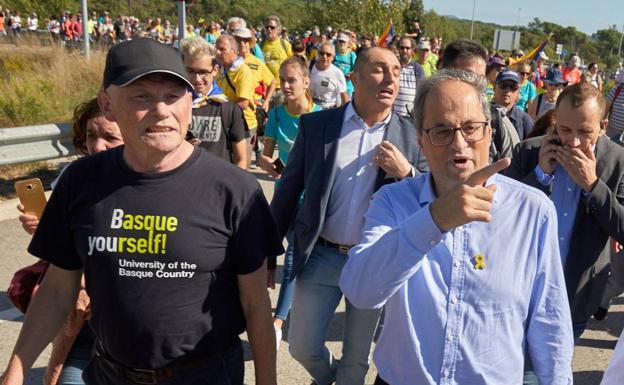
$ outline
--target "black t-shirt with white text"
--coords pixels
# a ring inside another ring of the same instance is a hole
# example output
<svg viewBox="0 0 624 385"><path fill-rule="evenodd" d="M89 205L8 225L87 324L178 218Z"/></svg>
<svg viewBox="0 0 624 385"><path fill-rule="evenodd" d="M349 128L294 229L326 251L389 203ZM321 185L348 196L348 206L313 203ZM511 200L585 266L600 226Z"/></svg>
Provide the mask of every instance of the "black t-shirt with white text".
<svg viewBox="0 0 624 385"><path fill-rule="evenodd" d="M262 267L265 257L282 254L283 250L270 210L260 187L253 175L196 148L188 160L175 169L164 173L142 174L132 171L123 160L123 145L114 149L76 160L62 175L52 195L28 250L32 254L67 270L84 268L87 292L91 298L92 316L90 323L105 352L122 365L137 368L155 368L164 366L183 356L204 356L230 345L245 328L245 321L240 303L236 276L253 272Z"/></svg>
<svg viewBox="0 0 624 385"><path fill-rule="evenodd" d="M230 162L233 162L232 151L232 144L249 137L249 132L244 117L243 112L237 104L232 102L224 102L208 99L204 105L197 108L193 108L192 120L189 129L190 136L198 139L202 142L198 145L212 154Z"/></svg>

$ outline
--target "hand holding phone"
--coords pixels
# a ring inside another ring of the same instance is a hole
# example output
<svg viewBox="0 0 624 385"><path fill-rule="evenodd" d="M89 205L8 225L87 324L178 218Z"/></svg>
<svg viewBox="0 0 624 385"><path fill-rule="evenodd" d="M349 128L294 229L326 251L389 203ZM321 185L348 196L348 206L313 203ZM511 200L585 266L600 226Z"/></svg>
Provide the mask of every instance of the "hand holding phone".
<svg viewBox="0 0 624 385"><path fill-rule="evenodd" d="M41 180L38 178L34 178L15 182L15 189L23 208L23 213L35 215L35 216L40 219L46 205L46 199L45 194Z"/></svg>
<svg viewBox="0 0 624 385"><path fill-rule="evenodd" d="M543 172L547 174L552 174L557 164L556 156L557 150L561 147L561 143L559 138L557 134L553 133L554 134L547 135L542 142L539 153L539 165Z"/></svg>
<svg viewBox="0 0 624 385"><path fill-rule="evenodd" d="M281 159L278 156L273 163L274 167L275 165L275 170L276 170L278 174L282 174L282 172L285 166Z"/></svg>

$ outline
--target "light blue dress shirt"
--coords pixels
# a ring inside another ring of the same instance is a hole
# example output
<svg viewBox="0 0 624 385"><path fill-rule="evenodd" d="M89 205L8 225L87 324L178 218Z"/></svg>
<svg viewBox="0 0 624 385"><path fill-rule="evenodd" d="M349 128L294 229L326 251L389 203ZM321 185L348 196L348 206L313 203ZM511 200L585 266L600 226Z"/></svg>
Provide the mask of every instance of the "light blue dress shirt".
<svg viewBox="0 0 624 385"><path fill-rule="evenodd" d="M554 204L557 212L559 245L562 261L562 265L565 266L570 245L577 210L582 189L571 179L563 167L556 166L554 173L550 176L544 173L539 164L535 170L536 178L542 185L546 186L552 183L552 191L550 197Z"/></svg>
<svg viewBox="0 0 624 385"><path fill-rule="evenodd" d="M334 243L346 245L354 245L359 242L365 214L374 191L374 186L379 168L374 162L375 151L378 145L382 143L391 115L390 113L384 121L376 123L371 128L357 114L351 102L345 108L342 126L337 148L335 165L336 169L329 202L327 207L324 227L320 236Z"/></svg>
<svg viewBox="0 0 624 385"><path fill-rule="evenodd" d="M573 351L572 324L556 234L557 230L556 212L551 201L540 191L500 175L494 175L486 184L497 184L490 222L472 222L444 233L438 229L430 214L430 203L435 199L430 173L383 187L375 196L367 213L362 242L351 250L340 279L340 287L351 303L360 308L386 308L384 325L373 356L380 376L391 385L435 384L454 385L481 385L522 384L525 352L529 353L540 384L559 385L572 383L571 363Z"/></svg>

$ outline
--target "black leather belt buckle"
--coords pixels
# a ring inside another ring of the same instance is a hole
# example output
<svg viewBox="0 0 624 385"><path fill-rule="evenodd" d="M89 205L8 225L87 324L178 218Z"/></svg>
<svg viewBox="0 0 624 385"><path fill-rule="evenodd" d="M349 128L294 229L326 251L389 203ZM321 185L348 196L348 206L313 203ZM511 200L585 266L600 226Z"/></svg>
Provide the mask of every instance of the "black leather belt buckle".
<svg viewBox="0 0 624 385"><path fill-rule="evenodd" d="M143 369L124 369L124 377L129 380L137 384L148 385L154 385L158 383L158 378L157 374L155 370Z"/></svg>

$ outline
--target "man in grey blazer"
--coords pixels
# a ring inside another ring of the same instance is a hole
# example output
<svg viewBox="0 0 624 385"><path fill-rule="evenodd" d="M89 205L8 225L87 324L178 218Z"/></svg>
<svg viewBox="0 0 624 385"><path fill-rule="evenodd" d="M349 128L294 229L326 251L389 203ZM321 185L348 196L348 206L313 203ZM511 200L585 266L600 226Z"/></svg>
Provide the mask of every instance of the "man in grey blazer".
<svg viewBox="0 0 624 385"><path fill-rule="evenodd" d="M400 63L391 51L381 48L371 48L361 53L356 62L352 78L355 88L353 101L340 108L303 115L300 120L298 134L271 205L272 212L282 235L292 226L294 230L294 259L291 279L297 279L289 332L290 353L310 374L317 385L328 385L335 381L337 385L362 385L369 365L369 352L379 314L378 310L359 310L347 302L342 357L338 363L325 346L325 337L331 319L342 297L338 282L341 270L348 256L349 249L359 242L364 222L364 215L374 192L381 186L427 170L427 165L418 146L414 126L407 118L392 113L392 106L399 89ZM305 197L297 209L299 198L305 190ZM269 269L275 269L274 257L269 263Z"/></svg>
<svg viewBox="0 0 624 385"><path fill-rule="evenodd" d="M549 195L555 204L558 216L559 242L563 263L569 302L571 307L575 339L579 338L586 326L589 318L598 309L608 278L610 254L609 236L620 243L624 243L624 150L601 134L601 121L605 106L604 98L595 87L585 84L576 84L565 89L558 98L556 109L556 133L546 136L534 138L522 142L516 147L508 175L540 189Z"/></svg>

